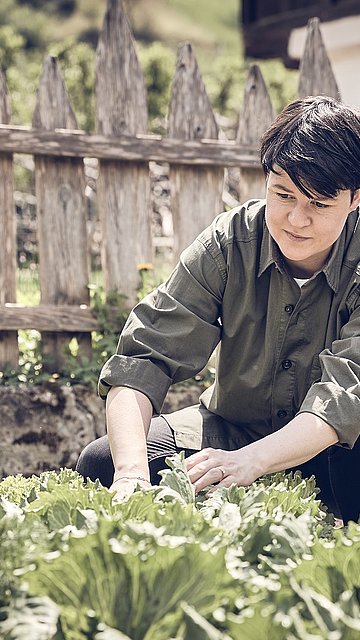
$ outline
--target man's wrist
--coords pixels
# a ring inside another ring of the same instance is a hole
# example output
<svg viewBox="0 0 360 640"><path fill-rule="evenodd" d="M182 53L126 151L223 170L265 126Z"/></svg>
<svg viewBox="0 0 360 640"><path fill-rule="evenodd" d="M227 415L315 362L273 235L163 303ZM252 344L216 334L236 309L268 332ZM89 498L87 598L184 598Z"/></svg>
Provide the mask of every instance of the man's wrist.
<svg viewBox="0 0 360 640"><path fill-rule="evenodd" d="M268 455L267 448L264 444L263 439L260 439L244 447L243 451L247 453L249 460L250 465L254 472L258 478L268 473L271 462Z"/></svg>
<svg viewBox="0 0 360 640"><path fill-rule="evenodd" d="M148 483L149 484L151 484L149 479L139 475L135 476L136 475L121 475L123 476L119 476L115 479L114 477L113 484L114 484L121 480L135 480Z"/></svg>

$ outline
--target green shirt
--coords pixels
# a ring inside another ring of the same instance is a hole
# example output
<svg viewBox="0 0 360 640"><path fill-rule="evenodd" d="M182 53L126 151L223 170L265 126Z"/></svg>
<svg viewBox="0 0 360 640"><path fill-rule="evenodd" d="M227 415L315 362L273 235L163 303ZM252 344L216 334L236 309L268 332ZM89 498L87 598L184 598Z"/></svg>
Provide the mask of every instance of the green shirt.
<svg viewBox="0 0 360 640"><path fill-rule="evenodd" d="M352 447L360 432L360 237L359 210L352 212L323 269L312 276L301 288L288 273L278 248L269 233L264 219L265 201L253 201L220 215L182 254L179 262L169 279L134 308L120 337L117 353L106 362L100 375L99 392L104 398L110 386L126 386L140 390L149 397L157 414L160 410L169 386L193 376L203 368L216 346L216 382L202 394L200 401L214 416L240 430L244 429L256 439L281 428L298 413L309 412L321 417L337 431L340 445ZM166 417L175 430L178 446L201 448L202 423L198 412L189 410Z"/></svg>

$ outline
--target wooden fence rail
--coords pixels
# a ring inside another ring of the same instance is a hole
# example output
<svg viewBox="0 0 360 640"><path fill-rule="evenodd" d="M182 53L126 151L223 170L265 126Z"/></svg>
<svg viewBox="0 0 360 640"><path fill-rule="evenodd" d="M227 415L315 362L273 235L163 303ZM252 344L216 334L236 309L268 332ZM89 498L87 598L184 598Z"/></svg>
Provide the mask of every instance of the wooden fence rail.
<svg viewBox="0 0 360 640"><path fill-rule="evenodd" d="M222 196L225 167L239 167L242 199L263 196L264 180L258 158L259 141L264 130L274 118L274 110L259 69L255 66L250 70L235 140L219 140L219 130L191 45L186 43L179 50L169 109L167 137L149 135L144 79L136 54L132 35L121 0L109 0L96 54L96 132L89 135L79 130L56 59L49 57L44 62L31 128L11 126L10 102L3 77L0 73L0 368L9 363L15 367L18 361L17 330L31 328L41 331L43 352L51 358L54 366L61 369L64 347L75 334L80 346L80 354L90 355L92 333L99 326L89 307L89 262L87 245L84 158L97 158L99 165L97 184L97 209L101 225L101 263L106 291L116 290L127 296L129 307L134 302L138 281L138 263L152 262L153 256L149 162L170 163L171 208L174 227L174 258L223 209ZM34 157L41 300L39 306L27 307L16 304L16 220L13 189L13 153L29 154ZM322 40L317 19L309 22L308 36L300 72L299 95L316 94L338 95L338 90Z"/></svg>

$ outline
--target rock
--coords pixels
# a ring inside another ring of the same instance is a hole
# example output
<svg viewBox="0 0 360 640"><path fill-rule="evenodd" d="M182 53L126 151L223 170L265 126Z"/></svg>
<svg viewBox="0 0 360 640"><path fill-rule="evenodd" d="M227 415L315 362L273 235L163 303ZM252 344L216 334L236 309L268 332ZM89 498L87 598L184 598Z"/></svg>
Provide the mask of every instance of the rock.
<svg viewBox="0 0 360 640"><path fill-rule="evenodd" d="M0 386L0 478L10 475L21 473L27 476L49 470L63 467L74 468L80 452L88 443L106 432L105 419L105 403L97 396L95 391L81 385L63 386L53 383L41 385ZM169 392L165 401L163 411L167 413L197 402L201 389L200 385L183 384L174 386Z"/></svg>
<svg viewBox="0 0 360 640"><path fill-rule="evenodd" d="M105 422L104 405L94 392L81 385L71 387L48 383L47 385L23 385L11 387L0 387L0 402L2 410L0 416L0 436L2 444L0 458L0 476L21 473L28 475L50 469L57 469L61 467L74 467L80 450L91 440L105 432Z"/></svg>

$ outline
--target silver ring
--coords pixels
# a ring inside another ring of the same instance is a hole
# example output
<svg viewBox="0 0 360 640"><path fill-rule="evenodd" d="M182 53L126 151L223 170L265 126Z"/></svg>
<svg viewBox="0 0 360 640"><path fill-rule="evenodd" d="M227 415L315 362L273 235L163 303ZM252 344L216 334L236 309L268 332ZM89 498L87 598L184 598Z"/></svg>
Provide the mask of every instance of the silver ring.
<svg viewBox="0 0 360 640"><path fill-rule="evenodd" d="M221 468L219 465L218 469L220 470L221 474L222 474L220 479L219 482L223 481L226 475L226 473L222 466Z"/></svg>

